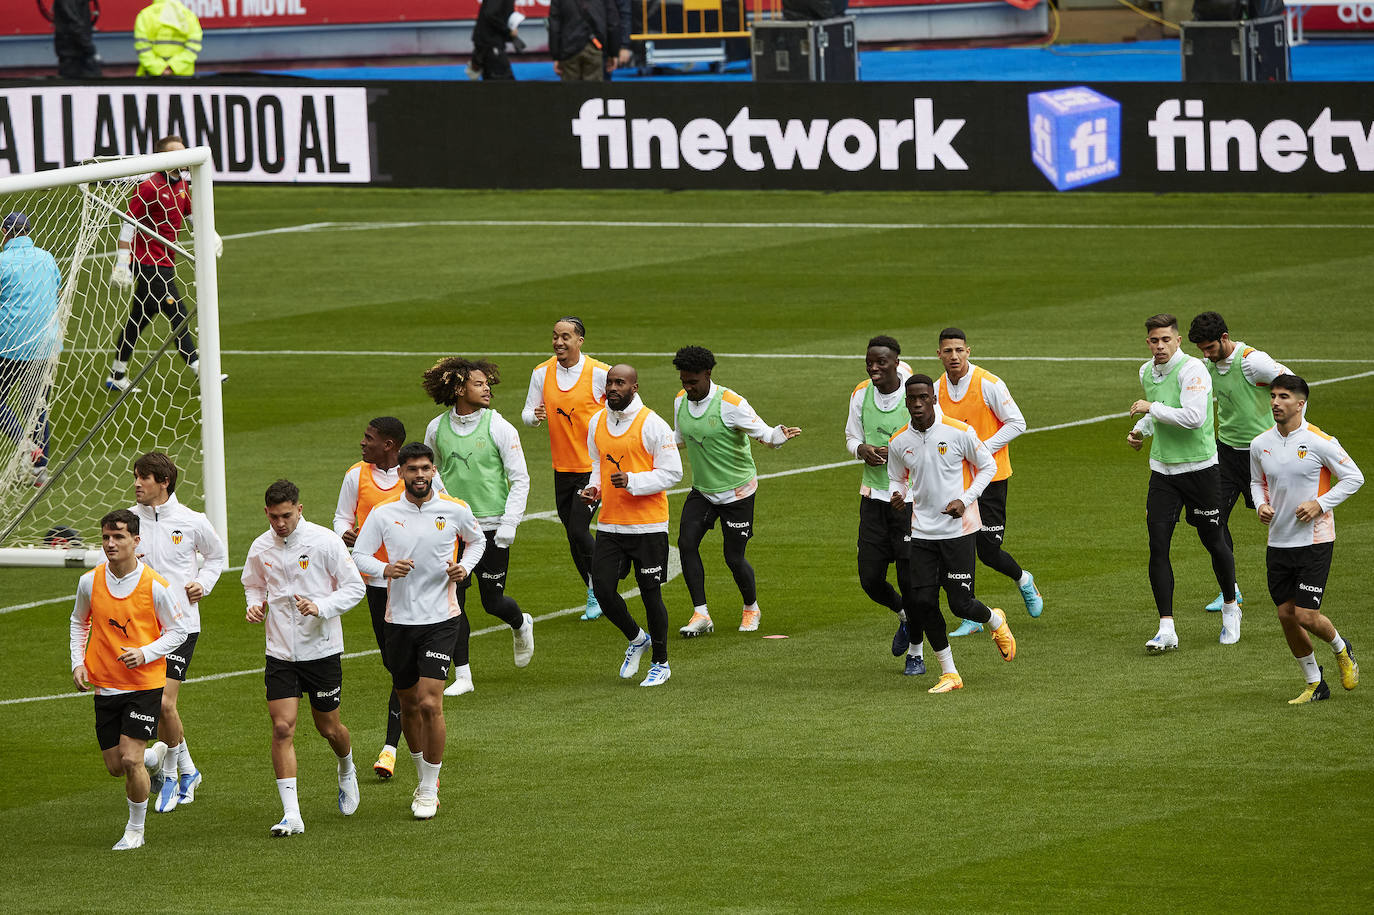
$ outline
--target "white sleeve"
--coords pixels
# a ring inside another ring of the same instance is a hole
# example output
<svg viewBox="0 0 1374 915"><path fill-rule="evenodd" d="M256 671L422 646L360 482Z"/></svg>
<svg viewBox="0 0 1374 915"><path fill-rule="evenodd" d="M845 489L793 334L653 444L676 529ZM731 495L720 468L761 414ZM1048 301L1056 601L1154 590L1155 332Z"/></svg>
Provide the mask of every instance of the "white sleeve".
<svg viewBox="0 0 1374 915"><path fill-rule="evenodd" d="M530 485L530 478L518 433L514 426L498 414L493 414L490 429L493 440L498 448L510 486L501 520L502 524L514 527L520 524L526 511Z"/></svg>
<svg viewBox="0 0 1374 915"><path fill-rule="evenodd" d="M604 404L605 400L605 391L608 369L600 366L593 366L593 378L592 391L593 397L598 404Z"/></svg>
<svg viewBox="0 0 1374 915"><path fill-rule="evenodd" d="M673 413L674 439L676 444L680 446L685 445L685 440L679 428L678 418L680 414L681 405L686 396L685 391L679 393L675 398L674 402Z"/></svg>
<svg viewBox="0 0 1374 915"><path fill-rule="evenodd" d="M862 410L865 389L861 388L853 392L849 400L848 413L845 428L846 447L851 456L857 457L858 447L863 444L865 438L862 421Z"/></svg>
<svg viewBox="0 0 1374 915"><path fill-rule="evenodd" d="M535 426L539 423L534 414L535 408L542 404L546 367L541 365L533 370L524 406L521 413L521 421L528 426Z"/></svg>
<svg viewBox="0 0 1374 915"><path fill-rule="evenodd" d="M90 603L95 570L82 575L78 585L74 603L74 608L70 618L70 654L72 671L83 664L90 626L90 618L91 612Z"/></svg>
<svg viewBox="0 0 1374 915"><path fill-rule="evenodd" d="M364 596L366 587L351 556L341 540L336 538L326 547L326 557L329 570L334 580L335 588L331 593L315 601L321 619L328 619L340 616L356 605Z"/></svg>
<svg viewBox="0 0 1374 915"><path fill-rule="evenodd" d="M457 563L471 574L480 562L486 548L486 539L470 510L463 510L459 530L465 545L463 552Z"/></svg>
<svg viewBox="0 0 1374 915"><path fill-rule="evenodd" d="M227 548L211 525L205 515L198 513L195 516L196 547L204 559L204 563L196 575L194 580L200 583L206 596L210 594L227 566Z"/></svg>
<svg viewBox="0 0 1374 915"><path fill-rule="evenodd" d="M387 565L373 555L382 547L382 524L380 520L381 512L374 509L368 516L355 541L352 555L357 568L360 572L370 577L381 578Z"/></svg>
<svg viewBox="0 0 1374 915"><path fill-rule="evenodd" d="M965 460L973 459L969 463L974 463L977 468L977 473L965 491L959 497L966 507L978 499L996 474L997 467L992 449L978 439L976 432L969 428L965 433Z"/></svg>
<svg viewBox="0 0 1374 915"><path fill-rule="evenodd" d="M1319 456L1322 462L1338 480L1328 491L1318 497L1317 501L1324 512L1330 511L1359 489L1364 481L1363 474L1336 439L1332 438L1328 441L1323 441Z"/></svg>
<svg viewBox="0 0 1374 915"><path fill-rule="evenodd" d="M642 428L641 436L643 445L653 460L653 470L628 473L627 493L638 496L666 491L681 480L683 473L681 460L672 431L661 417L656 414L647 419Z"/></svg>
<svg viewBox="0 0 1374 915"><path fill-rule="evenodd" d="M732 404L722 396L722 419L727 427L739 430L773 448L780 448L787 440L786 434L782 431L782 426L770 426L764 423L746 399L741 396L738 405Z"/></svg>
<svg viewBox="0 0 1374 915"><path fill-rule="evenodd" d="M363 467L356 467L349 470L343 479L333 521L333 529L335 533L341 535L352 530L355 521L360 487L360 477Z"/></svg>
<svg viewBox="0 0 1374 915"><path fill-rule="evenodd" d="M983 393L984 401L1003 425L986 443L990 451L995 453L1026 431L1027 425L1004 380L999 378L994 385L983 379Z"/></svg>
<svg viewBox="0 0 1374 915"><path fill-rule="evenodd" d="M141 647L146 664L166 656L168 652L182 644L189 634L185 627L176 602L168 589L156 580L151 587L155 612L163 630L159 637L147 645Z"/></svg>
<svg viewBox="0 0 1374 915"><path fill-rule="evenodd" d="M1210 375L1197 359L1189 359L1179 372L1180 398L1181 407L1175 408L1154 401L1148 414L1157 421L1187 429L1201 429L1205 422L1212 394Z"/></svg>
<svg viewBox="0 0 1374 915"><path fill-rule="evenodd" d="M259 554L254 548L250 546L250 550L246 558L241 576L241 582L244 589L246 607L259 606L267 607L267 585L265 573Z"/></svg>
<svg viewBox="0 0 1374 915"><path fill-rule="evenodd" d="M1267 480L1262 469L1261 456L1262 449L1256 448L1253 441L1249 450L1250 472L1250 485L1251 497L1256 508L1269 502Z"/></svg>
<svg viewBox="0 0 1374 915"><path fill-rule="evenodd" d="M437 434L440 422L444 420L448 413L446 412L436 417L430 421L426 428L423 439L424 444L437 453Z"/></svg>
<svg viewBox="0 0 1374 915"><path fill-rule="evenodd" d="M600 454L596 446L595 437L595 431L601 420L604 409L593 414L588 426L587 443L591 466L588 488L601 488L601 465Z"/></svg>
<svg viewBox="0 0 1374 915"><path fill-rule="evenodd" d="M888 475L894 489L898 490L905 496L907 492L907 483L909 475L909 469L902 460L902 449L892 446L892 440L889 441L887 465Z"/></svg>
<svg viewBox="0 0 1374 915"><path fill-rule="evenodd" d="M1289 374L1289 370L1266 353L1259 350L1252 350L1248 357L1241 357L1242 369L1245 379L1251 384L1257 386L1266 386L1281 374Z"/></svg>

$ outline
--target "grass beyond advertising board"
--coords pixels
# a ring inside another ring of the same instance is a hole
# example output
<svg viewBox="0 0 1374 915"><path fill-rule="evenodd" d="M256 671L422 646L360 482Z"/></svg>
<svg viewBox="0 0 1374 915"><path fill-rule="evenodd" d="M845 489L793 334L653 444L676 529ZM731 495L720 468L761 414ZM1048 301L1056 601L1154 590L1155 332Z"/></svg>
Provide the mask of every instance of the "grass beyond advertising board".
<svg viewBox="0 0 1374 915"><path fill-rule="evenodd" d="M404 757L391 783L373 780L387 685L363 607L345 616L344 713L362 776L362 808L349 820L337 813L332 755L303 714L296 736L305 836L269 839L278 817L262 683L263 630L246 622L236 570L203 603L204 631L180 707L204 780L193 805L149 818L144 850L112 854L126 815L122 784L102 771L88 698L68 697L67 620L78 571L6 569L0 578L0 642L8 653L0 716L0 824L13 848L0 906L9 911L73 911L135 904L188 911L693 911L839 911L1250 910L1290 904L1342 911L1374 898L1373 682L1345 693L1326 645L1316 649L1336 695L1314 706L1286 706L1302 685L1264 589L1263 528L1242 505L1231 518L1246 609L1240 644L1218 646L1219 617L1201 609L1217 593L1205 552L1185 525L1174 536L1179 652L1146 657L1156 621L1145 572L1145 457L1125 446L1148 314L1221 311L1238 339L1263 348L1315 383L1308 415L1374 473L1373 203L1362 197L482 193L218 188L216 217L227 248L220 263L232 566L265 527L260 494L279 475L299 483L308 518L326 525L368 419L394 413L417 439L440 408L425 402L418 376L440 354L488 355L503 368L493 405L514 422L555 317L577 313L588 325L587 354L637 365L647 405L666 414L679 387L669 353L692 342L719 354L714 379L743 393L766 421L804 428L783 450L754 449L761 481L753 561L764 619L759 634L736 633L739 604L714 532L703 545L716 634L687 642L675 636L691 609L680 577L664 589L672 616L671 683L651 691L616 679L625 641L611 625L560 614L537 622L533 665L514 670L505 629L473 637L474 694L446 701L449 738L438 818L416 823L407 807L416 776ZM975 361L1006 379L1033 430L1014 444L1007 547L1039 580L1047 609L1031 621L1010 581L979 567L979 597L1007 610L1020 653L1006 665L985 635L953 641L965 690L928 696L936 675L907 679L887 649L894 621L860 592L854 566L859 467L842 466L844 413L870 335L894 334L914 368L934 374L936 333L951 323L967 330ZM1342 504L1327 613L1374 666L1374 612L1368 600L1374 490ZM518 529L508 590L536 618L579 605L580 591L557 522L532 517ZM533 482L531 514L553 509L546 433L520 427ZM475 629L494 623L470 596Z"/></svg>

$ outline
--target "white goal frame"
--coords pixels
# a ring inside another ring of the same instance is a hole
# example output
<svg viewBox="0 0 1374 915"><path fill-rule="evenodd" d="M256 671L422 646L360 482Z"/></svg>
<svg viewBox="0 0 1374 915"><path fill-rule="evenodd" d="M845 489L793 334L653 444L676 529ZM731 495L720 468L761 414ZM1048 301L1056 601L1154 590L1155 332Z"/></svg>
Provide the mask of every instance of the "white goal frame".
<svg viewBox="0 0 1374 915"><path fill-rule="evenodd" d="M223 542L228 545L226 468L224 443L220 337L215 248L215 227L211 149L204 147L133 156L78 166L0 178L0 193L17 193L129 177L184 168L190 170L194 218L192 232L195 253L194 262L200 368L202 479L206 515ZM94 567L103 561L103 552L98 545L67 548L0 547L0 566L59 567Z"/></svg>

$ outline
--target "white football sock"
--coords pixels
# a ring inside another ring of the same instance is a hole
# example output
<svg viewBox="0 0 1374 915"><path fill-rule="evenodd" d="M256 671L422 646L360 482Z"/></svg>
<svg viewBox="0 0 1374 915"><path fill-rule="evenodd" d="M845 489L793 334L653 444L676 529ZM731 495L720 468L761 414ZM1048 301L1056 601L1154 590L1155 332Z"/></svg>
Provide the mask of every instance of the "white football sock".
<svg viewBox="0 0 1374 915"><path fill-rule="evenodd" d="M1330 644L1334 653L1339 654L1346 647L1346 643L1337 630L1333 639L1329 644Z"/></svg>
<svg viewBox="0 0 1374 915"><path fill-rule="evenodd" d="M1004 616L995 609L990 609L990 619L988 624L990 628L994 630L1001 627L1006 621Z"/></svg>
<svg viewBox="0 0 1374 915"><path fill-rule="evenodd" d="M1032 579L1032 575L1028 571L1023 569L1022 573L1018 581L1019 586L1023 587L1031 583Z"/></svg>
<svg viewBox="0 0 1374 915"><path fill-rule="evenodd" d="M1164 634L1176 635L1173 617L1160 617L1159 633Z"/></svg>
<svg viewBox="0 0 1374 915"><path fill-rule="evenodd" d="M423 756L422 752L412 750L411 755L416 767L417 779L423 779Z"/></svg>
<svg viewBox="0 0 1374 915"><path fill-rule="evenodd" d="M1305 680L1308 684L1320 682L1321 677L1320 669L1315 658L1315 653L1311 653L1297 659L1302 669Z"/></svg>
<svg viewBox="0 0 1374 915"><path fill-rule="evenodd" d="M420 782L419 787L422 789L431 789L437 792L440 772L442 763L431 763L420 758Z"/></svg>
<svg viewBox="0 0 1374 915"><path fill-rule="evenodd" d="M355 770L353 757L351 749L346 755L338 757L338 775L341 777L346 777L352 774Z"/></svg>
<svg viewBox="0 0 1374 915"><path fill-rule="evenodd" d="M184 739L177 749L177 760L176 764L179 771L183 774L191 774L197 770L192 760L187 743Z"/></svg>
<svg viewBox="0 0 1374 915"><path fill-rule="evenodd" d="M182 744L175 746L169 746L165 753L162 765L162 771L164 778L173 779L177 777L177 761Z"/></svg>
<svg viewBox="0 0 1374 915"><path fill-rule="evenodd" d="M710 617L709 611L707 605L704 604L699 606L694 607L694 612L708 618Z"/></svg>
<svg viewBox="0 0 1374 915"><path fill-rule="evenodd" d="M147 801L139 802L126 799L128 804L129 812L129 816L127 828L142 831L144 828L146 819Z"/></svg>
<svg viewBox="0 0 1374 915"><path fill-rule="evenodd" d="M957 670L954 663L951 647L947 647L944 649L936 651L936 657L941 667L942 674L957 674Z"/></svg>
<svg viewBox="0 0 1374 915"><path fill-rule="evenodd" d="M275 779L282 804L285 818L300 818L299 804L297 790L297 777Z"/></svg>

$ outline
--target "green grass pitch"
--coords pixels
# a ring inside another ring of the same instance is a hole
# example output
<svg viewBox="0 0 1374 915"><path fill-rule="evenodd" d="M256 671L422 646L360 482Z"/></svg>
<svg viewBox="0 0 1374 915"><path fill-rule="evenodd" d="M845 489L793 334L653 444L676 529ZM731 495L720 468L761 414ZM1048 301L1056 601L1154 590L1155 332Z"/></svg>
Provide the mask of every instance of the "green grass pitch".
<svg viewBox="0 0 1374 915"><path fill-rule="evenodd" d="M515 671L504 630L472 639L476 694L447 702L449 736L439 817L418 824L407 809L416 776L405 758L389 784L369 772L382 738L386 679L375 653L346 659L343 713L362 773L362 807L349 821L337 813L332 757L304 714L296 736L305 836L272 841L267 829L278 818L261 675L263 630L246 623L236 570L206 599L200 649L180 706L204 782L193 806L149 818L144 851L111 854L125 819L122 783L102 771L88 698L8 701L69 693L66 624L78 571L4 569L0 574L0 644L7 654L0 710L0 829L12 845L0 909L69 912L120 904L179 911L1070 911L1358 909L1374 898L1373 682L1346 694L1325 645L1316 648L1336 695L1318 706L1287 707L1301 686L1263 585L1263 529L1243 506L1232 516L1246 609L1240 645L1218 646L1219 617L1201 609L1217 592L1204 551L1186 526L1174 538L1180 652L1145 656L1156 621L1145 572L1145 457L1126 448L1124 417L1029 433L1014 444L1008 548L1040 581L1047 609L1031 621L1011 583L980 567L979 597L1007 610L1021 653L1006 665L985 635L954 641L965 690L928 696L935 674L907 679L887 649L894 621L859 591L854 564L858 467L819 469L763 480L752 547L764 617L759 635L734 632L739 601L712 534L704 545L716 634L670 644L673 681L648 691L615 677L625 642L609 624L563 615L537 623L534 664ZM915 368L933 373L936 331L952 323L968 331L975 361L1005 377L1034 430L1124 412L1137 395L1146 315L1220 310L1235 332L1316 382L1309 414L1374 473L1374 320L1369 309L1374 203L1363 197L534 193L219 188L217 221L227 247L220 263L232 566L264 526L260 493L278 475L300 483L308 517L326 524L367 419L395 413L417 437L439 409L425 401L418 378L437 354L546 353L553 319L572 312L587 321L586 353L639 366L645 402L666 413L679 386L667 355L690 342L724 353L715 379L744 393L767 421L801 425L804 434L779 451L755 448L761 474L842 462L845 405L871 334L895 334ZM1374 494L1366 489L1341 507L1328 614L1374 665L1374 613L1369 597ZM519 528L509 592L536 617L573 606L581 596L558 524L532 518ZM494 406L515 420L536 355L503 355ZM522 428L537 513L553 508L546 433ZM344 617L349 651L374 649L364 606ZM665 588L674 629L691 613L680 577ZM351 226L252 235L319 222ZM492 623L472 595L475 628Z"/></svg>

